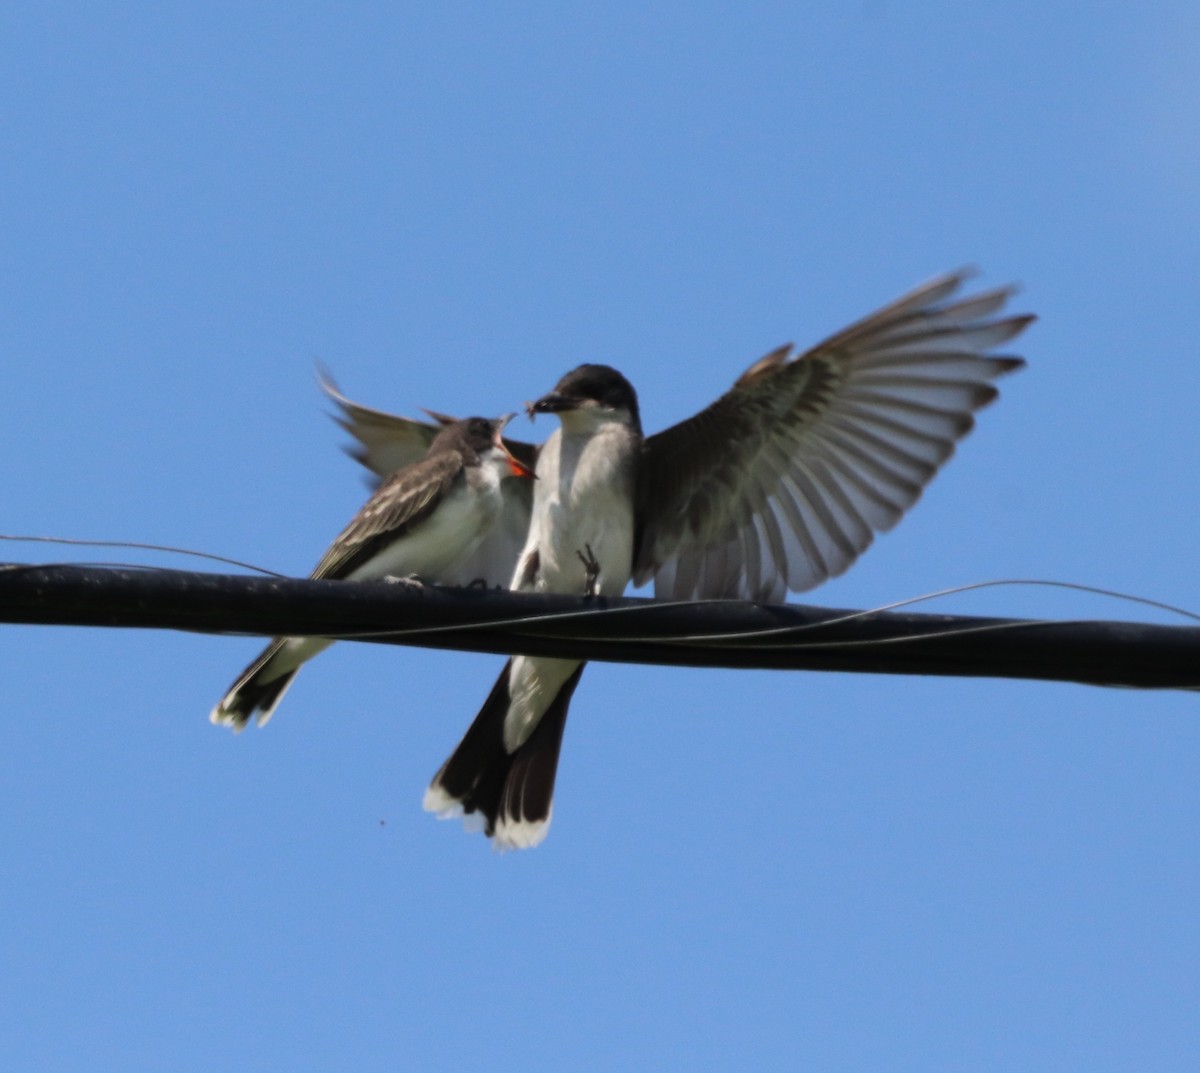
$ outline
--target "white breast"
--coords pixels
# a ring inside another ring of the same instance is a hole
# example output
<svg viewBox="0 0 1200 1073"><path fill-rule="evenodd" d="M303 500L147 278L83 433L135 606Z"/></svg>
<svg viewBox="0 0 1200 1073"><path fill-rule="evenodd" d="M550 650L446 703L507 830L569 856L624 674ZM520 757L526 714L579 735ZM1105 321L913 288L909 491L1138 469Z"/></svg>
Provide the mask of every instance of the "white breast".
<svg viewBox="0 0 1200 1073"><path fill-rule="evenodd" d="M445 584L461 583L456 568L476 546L499 515L501 502L499 478L488 465L472 471L473 489L464 481L456 485L429 517L351 573L349 577L355 580L371 580L389 576L415 575L427 582Z"/></svg>
<svg viewBox="0 0 1200 1073"><path fill-rule="evenodd" d="M620 595L627 585L632 571L634 454L637 444L635 435L626 425L612 420L586 432L567 434L560 428L547 441L539 457L531 530L525 553L536 550L538 567L533 586L536 590L583 595L586 583L586 568L581 558L589 549L599 565L598 592L607 595Z"/></svg>

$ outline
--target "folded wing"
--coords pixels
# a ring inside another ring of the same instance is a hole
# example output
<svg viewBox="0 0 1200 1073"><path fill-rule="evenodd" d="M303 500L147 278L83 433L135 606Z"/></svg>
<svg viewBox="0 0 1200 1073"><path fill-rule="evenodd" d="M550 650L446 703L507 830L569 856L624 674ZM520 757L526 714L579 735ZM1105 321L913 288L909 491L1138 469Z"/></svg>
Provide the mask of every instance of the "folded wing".
<svg viewBox="0 0 1200 1073"><path fill-rule="evenodd" d="M635 583L654 579L656 596L669 599L740 598L774 603L844 572L871 543L875 534L894 526L973 426L973 414L997 396L993 380L1024 365L1022 359L990 353L1018 335L1034 317L998 315L1013 292L1005 287L966 298L954 297L970 273L959 272L936 278L796 358L790 345L772 352L749 368L729 391L706 410L646 440L639 490L640 531L635 556Z"/></svg>
<svg viewBox="0 0 1200 1073"><path fill-rule="evenodd" d="M459 456L442 453L419 461L385 480L355 517L331 544L311 575L314 579L343 578L374 557L379 550L428 518L455 484L464 480Z"/></svg>

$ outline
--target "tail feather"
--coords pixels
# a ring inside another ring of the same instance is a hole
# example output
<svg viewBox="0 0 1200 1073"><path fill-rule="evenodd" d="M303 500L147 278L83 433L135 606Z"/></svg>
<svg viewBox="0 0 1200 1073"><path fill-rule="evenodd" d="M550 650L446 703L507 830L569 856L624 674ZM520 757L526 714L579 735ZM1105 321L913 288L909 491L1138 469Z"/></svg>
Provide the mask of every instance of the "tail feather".
<svg viewBox="0 0 1200 1073"><path fill-rule="evenodd" d="M285 639L277 639L270 644L238 677L225 695L210 713L210 720L213 724L230 726L237 732L246 727L255 713L259 713L257 720L260 726L266 723L305 661L282 658L288 643Z"/></svg>
<svg viewBox="0 0 1200 1073"><path fill-rule="evenodd" d="M563 688L528 740L513 754L496 815L491 819L494 845L509 848L531 848L539 844L547 834L552 814L555 779L570 698L582 673L582 665Z"/></svg>
<svg viewBox="0 0 1200 1073"><path fill-rule="evenodd" d="M425 796L424 807L443 816L478 814L483 820L484 830L498 848L529 848L542 842L548 830L552 812L555 777L569 703L586 665L580 664L560 689L531 734L515 751L509 753L504 744L504 725L510 702L509 687L510 659L458 747L435 776Z"/></svg>

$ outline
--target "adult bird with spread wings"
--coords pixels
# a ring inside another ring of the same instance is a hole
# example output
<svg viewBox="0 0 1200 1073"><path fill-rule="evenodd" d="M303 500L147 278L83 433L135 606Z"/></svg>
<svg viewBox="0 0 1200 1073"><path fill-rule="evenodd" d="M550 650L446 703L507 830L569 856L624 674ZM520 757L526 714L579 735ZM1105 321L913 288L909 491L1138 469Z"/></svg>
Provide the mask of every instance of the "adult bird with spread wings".
<svg viewBox="0 0 1200 1073"><path fill-rule="evenodd" d="M880 533L895 525L974 425L974 413L997 397L994 380L1023 366L1022 358L994 354L1035 318L1001 313L1013 290L1002 287L964 298L958 294L969 273L957 272L934 279L799 355L784 345L756 362L712 406L662 432L643 438L635 390L619 372L605 365L580 365L529 407L530 413L557 413L561 424L542 448L511 442L513 454L536 469L537 482L506 481L502 520L489 539L492 562L510 555L514 590L619 595L631 579L638 585L654 580L656 597L674 600L733 598L775 603L844 572ZM498 847L524 847L538 844L548 829L559 749L569 701L584 667L578 661L518 656L509 661L477 717L426 793L425 807L442 815L477 814ZM382 476L428 445L438 428L356 405L326 380L325 388L342 409L342 423L360 443L355 457Z"/></svg>

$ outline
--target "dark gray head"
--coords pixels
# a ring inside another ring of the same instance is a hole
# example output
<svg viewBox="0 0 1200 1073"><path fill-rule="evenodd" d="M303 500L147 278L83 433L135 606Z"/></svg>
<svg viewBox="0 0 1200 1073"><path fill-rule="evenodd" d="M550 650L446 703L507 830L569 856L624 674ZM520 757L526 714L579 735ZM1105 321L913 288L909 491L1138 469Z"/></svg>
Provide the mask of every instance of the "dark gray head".
<svg viewBox="0 0 1200 1073"><path fill-rule="evenodd" d="M527 412L532 416L537 413L567 413L572 411L593 410L607 411L615 414L628 413L633 425L640 429L640 417L636 392L627 379L612 367L600 364L582 364L561 378L553 391L527 406Z"/></svg>
<svg viewBox="0 0 1200 1073"><path fill-rule="evenodd" d="M451 422L443 426L430 444L429 453L454 450L469 457L481 455L492 446L496 430L492 421L482 417L471 417Z"/></svg>
<svg viewBox="0 0 1200 1073"><path fill-rule="evenodd" d="M533 472L513 456L501 438L502 431L512 415L493 420L475 416L444 424L431 443L426 456L443 451L453 451L459 453L467 465L478 464L490 458L501 458L507 463L509 471L516 476L533 477Z"/></svg>

